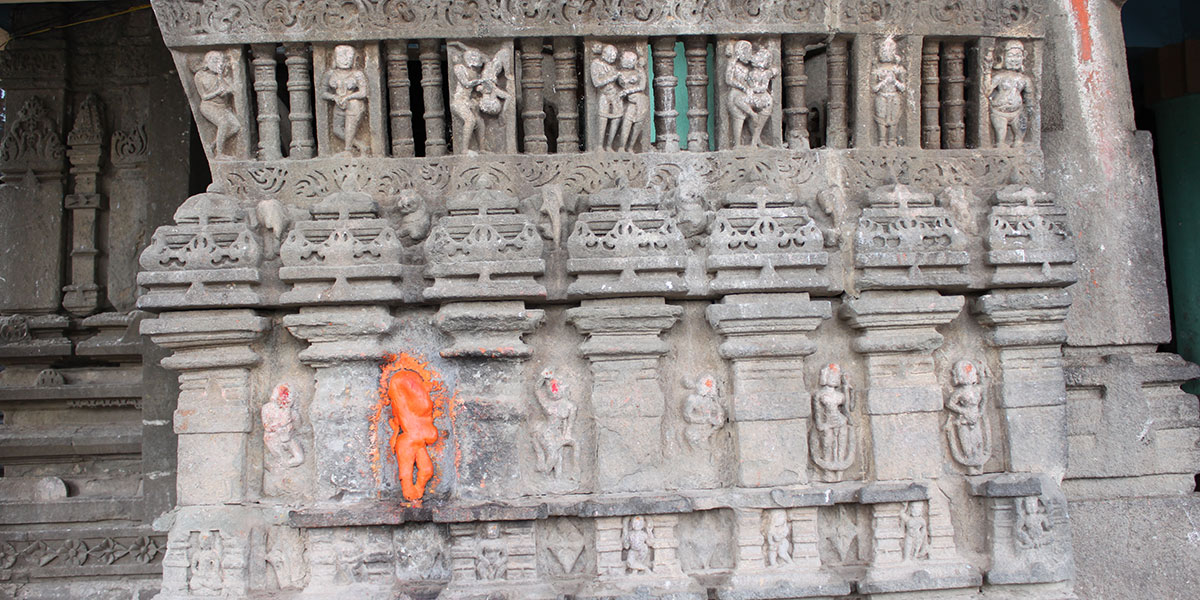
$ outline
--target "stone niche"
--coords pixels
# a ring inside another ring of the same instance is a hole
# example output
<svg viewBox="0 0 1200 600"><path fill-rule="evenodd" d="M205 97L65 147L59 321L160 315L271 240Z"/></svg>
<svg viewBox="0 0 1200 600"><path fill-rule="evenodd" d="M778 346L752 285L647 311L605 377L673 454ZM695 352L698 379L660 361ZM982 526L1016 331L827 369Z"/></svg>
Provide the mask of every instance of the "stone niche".
<svg viewBox="0 0 1200 600"><path fill-rule="evenodd" d="M143 256L144 307L157 313L140 330L174 353L162 363L179 373L180 496L164 555L163 600L217 596L421 598L753 599L1071 597L1073 548L1067 506L1069 438L1096 437L1097 424L1070 423L1069 397L1085 398L1093 411L1115 387L1097 355L1068 366L1068 315L1084 238L1041 143L1042 46L1062 16L1045 2L877 3L852 1L695 5L676 1L474 6L460 2L325 4L242 3L229 20L222 4L155 0L164 39L181 60L218 51L217 72L228 67L232 115L242 120L225 156L210 156L215 188L188 200ZM1150 387L1175 387L1186 367L1151 374L1155 360L1123 362ZM315 157L248 150L284 148L286 133L318 143ZM196 120L228 116L191 94ZM1196 400L1174 393L1154 397L1173 406ZM1162 437L1195 440L1190 424ZM179 70L184 89L196 88L194 73ZM681 94L673 66L686 66ZM286 80L288 103L272 97Z"/></svg>

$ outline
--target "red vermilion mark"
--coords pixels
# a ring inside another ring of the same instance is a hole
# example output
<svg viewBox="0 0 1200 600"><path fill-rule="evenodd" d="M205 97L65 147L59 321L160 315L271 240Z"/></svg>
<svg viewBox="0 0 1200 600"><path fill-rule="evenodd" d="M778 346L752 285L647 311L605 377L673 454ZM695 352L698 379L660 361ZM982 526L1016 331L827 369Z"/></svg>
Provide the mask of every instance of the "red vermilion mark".
<svg viewBox="0 0 1200 600"><path fill-rule="evenodd" d="M1090 16L1088 8L1088 4L1089 0L1071 0L1071 5L1076 17L1076 24L1080 38L1080 60L1083 62L1090 62L1092 58L1092 39L1090 33Z"/></svg>
<svg viewBox="0 0 1200 600"><path fill-rule="evenodd" d="M370 436L372 441L371 464L378 480L380 476L380 458L378 454L378 427L385 409L391 408L388 423L393 431L387 446L397 459L399 480L404 499L419 503L428 484L433 480L436 488L436 474L429 452L430 445L438 455L445 440L433 423L436 418L443 416L450 399L439 375L429 364L407 354L387 355L380 376L378 401L370 421Z"/></svg>

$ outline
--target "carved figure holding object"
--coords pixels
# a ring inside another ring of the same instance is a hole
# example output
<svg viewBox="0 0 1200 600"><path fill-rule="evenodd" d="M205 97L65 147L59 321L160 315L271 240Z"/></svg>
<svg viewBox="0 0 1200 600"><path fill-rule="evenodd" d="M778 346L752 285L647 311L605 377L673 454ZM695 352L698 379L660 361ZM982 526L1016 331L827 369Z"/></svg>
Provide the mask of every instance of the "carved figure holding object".
<svg viewBox="0 0 1200 600"><path fill-rule="evenodd" d="M508 63L511 59L511 52L506 49L500 50L490 59L481 51L458 42L451 42L447 46L451 53L450 58L455 73L455 88L451 95L450 108L462 131L461 139L467 151L483 151L486 146L486 123L483 116L495 117L502 114L505 105L513 96L499 81L507 75Z"/></svg>
<svg viewBox="0 0 1200 600"><path fill-rule="evenodd" d="M535 398L546 416L546 420L535 433L534 438L538 472L548 474L557 480L565 474L566 465L570 462L567 458L567 448L571 449L571 459L573 459L576 445L572 432L577 410L576 406L570 399L566 385L556 377L551 369L544 369L541 374L534 391Z"/></svg>
<svg viewBox="0 0 1200 600"><path fill-rule="evenodd" d="M324 100L333 102L332 120L332 134L343 142L342 155L366 155L370 153L369 145L360 138L359 130L367 108L368 86L366 75L363 70L356 67L357 51L353 46L343 44L334 47L334 65L325 75L321 96Z"/></svg>
<svg viewBox="0 0 1200 600"><path fill-rule="evenodd" d="M853 462L856 444L853 428L852 412L854 408L853 388L837 363L831 363L820 370L820 388L812 398L813 427L810 434L810 450L813 461L821 471L825 481L839 481L842 474Z"/></svg>
<svg viewBox="0 0 1200 600"><path fill-rule="evenodd" d="M904 102L903 96L907 93L907 69L900 64L901 60L894 37L889 36L880 43L877 54L878 65L872 70L872 90L875 95L874 102L874 115L879 145L886 147L895 147L898 143L897 132Z"/></svg>
<svg viewBox="0 0 1200 600"><path fill-rule="evenodd" d="M200 98L199 113L216 128L214 139L208 148L214 157L229 156L227 149L228 142L240 133L242 128L235 110L233 97L235 89L228 57L223 51L211 50L205 54L202 67L193 75L197 92Z"/></svg>
<svg viewBox="0 0 1200 600"><path fill-rule="evenodd" d="M649 527L644 516L632 516L627 523L622 540L622 547L625 553L624 562L628 573L635 574L645 574L652 571L652 550L650 544L650 536Z"/></svg>
<svg viewBox="0 0 1200 600"><path fill-rule="evenodd" d="M393 433L389 443L398 460L398 471L402 494L406 500L413 501L423 497L426 486L433 475L433 465L426 446L435 443L439 435L433 421L433 404L427 384L419 374L409 370L399 370L388 380L387 393L392 415L389 420Z"/></svg>
<svg viewBox="0 0 1200 600"><path fill-rule="evenodd" d="M791 528L788 522L786 511L782 510L772 510L770 514L765 536L767 545L766 561L768 566L775 566L793 563L790 552L790 540Z"/></svg>
<svg viewBox="0 0 1200 600"><path fill-rule="evenodd" d="M1013 499L1016 515L1016 521L1014 525L1014 537L1018 548L1027 550L1037 548L1046 544L1048 540L1048 534L1053 530L1053 525L1040 498L1036 496Z"/></svg>
<svg viewBox="0 0 1200 600"><path fill-rule="evenodd" d="M962 360L955 363L951 375L954 388L946 402L946 408L950 413L944 425L952 457L967 469L968 474L978 474L991 455L990 432L984 408L985 400L978 369L971 361Z"/></svg>

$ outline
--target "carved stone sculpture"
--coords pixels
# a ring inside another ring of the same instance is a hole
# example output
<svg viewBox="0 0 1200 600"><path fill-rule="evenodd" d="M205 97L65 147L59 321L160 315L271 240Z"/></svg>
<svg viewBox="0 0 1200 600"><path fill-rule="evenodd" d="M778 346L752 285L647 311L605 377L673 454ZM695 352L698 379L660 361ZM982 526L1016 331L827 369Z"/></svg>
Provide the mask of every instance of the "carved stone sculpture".
<svg viewBox="0 0 1200 600"><path fill-rule="evenodd" d="M950 413L945 424L945 429L951 454L956 461L966 467L968 474L978 474L991 455L990 429L985 410L985 401L978 368L972 361L961 360L955 363L952 370L952 381L954 388L946 402L946 409Z"/></svg>
<svg viewBox="0 0 1200 600"><path fill-rule="evenodd" d="M877 64L871 72L871 90L874 95L874 117L877 134L877 142L880 146L893 147L898 145L900 118L904 108L907 91L907 69L901 65L901 60L894 37L889 36L878 45Z"/></svg>
<svg viewBox="0 0 1200 600"><path fill-rule="evenodd" d="M590 47L592 56L588 68L589 90L594 101L597 127L595 133L589 135L589 145L601 150L631 152L643 151L649 148L651 108L645 44L617 44L597 42Z"/></svg>
<svg viewBox="0 0 1200 600"><path fill-rule="evenodd" d="M577 410L565 383L556 377L552 370L546 369L541 373L533 393L546 418L544 422L537 426L534 435L534 444L537 461L536 470L557 480L571 475L576 469L576 445L573 430Z"/></svg>
<svg viewBox="0 0 1200 600"><path fill-rule="evenodd" d="M299 415L292 403L289 386L285 384L279 384L273 390L269 402L262 406L261 417L264 431L263 435L264 445L270 458L265 465L270 468L281 463L287 467L295 467L303 464L305 458L303 449L299 441L295 436L295 427Z"/></svg>
<svg viewBox="0 0 1200 600"><path fill-rule="evenodd" d="M190 557L190 578L188 582L188 587L193 593L214 595L223 592L225 586L223 581L222 564L222 542L221 535L215 531L206 531L199 534L197 547Z"/></svg>
<svg viewBox="0 0 1200 600"><path fill-rule="evenodd" d="M504 579L508 568L508 548L501 536L500 524L496 523L485 523L482 529L482 537L479 542L475 564L476 577L480 580L487 581L500 580Z"/></svg>
<svg viewBox="0 0 1200 600"><path fill-rule="evenodd" d="M730 134L733 146L743 146L758 147L763 146L763 133L770 118L775 104L771 85L781 72L773 64L771 51L766 48L755 49L751 42L746 40L737 40L726 46L727 63L724 74L724 79L728 89L725 100L730 124Z"/></svg>
<svg viewBox="0 0 1200 600"><path fill-rule="evenodd" d="M304 544L298 531L287 527L276 527L271 529L268 539L268 549L264 560L273 572L279 589L301 589L308 574L308 570L304 557Z"/></svg>
<svg viewBox="0 0 1200 600"><path fill-rule="evenodd" d="M452 91L450 95L449 106L453 118L454 148L457 153L467 153L516 150L506 143L506 134L499 144L488 141L496 137L491 130L498 129L504 130L516 127L511 121L510 104L515 101L514 92L513 53L510 45L504 45L490 56L480 49L457 42L449 42L447 46L451 68Z"/></svg>
<svg viewBox="0 0 1200 600"><path fill-rule="evenodd" d="M859 280L860 289L888 288L909 289L916 287L945 287L960 286L967 280L962 267L969 262L967 239L957 227L948 208L936 205L933 194L916 190L901 183L872 189L868 194L868 206L862 210L855 236L855 265L861 269Z"/></svg>
<svg viewBox="0 0 1200 600"><path fill-rule="evenodd" d="M419 243L428 237L431 228L432 218L424 199L413 190L404 190L396 197L396 206L401 218L397 228L397 232L401 238L411 244Z"/></svg>
<svg viewBox="0 0 1200 600"><path fill-rule="evenodd" d="M852 413L854 406L853 389L838 363L830 363L820 370L820 388L813 396L813 425L810 434L810 449L813 462L818 467L825 481L839 481L844 471L850 467L854 460L856 447L856 437L853 426Z"/></svg>
<svg viewBox="0 0 1200 600"><path fill-rule="evenodd" d="M766 542L766 564L771 567L792 564L791 547L791 524L788 520L786 510L773 510L768 512L769 515L764 534Z"/></svg>
<svg viewBox="0 0 1200 600"><path fill-rule="evenodd" d="M424 495L426 486L433 475L433 464L426 447L438 439L439 433L433 422L433 404L427 382L418 374L409 370L399 370L388 380L387 395L391 410L390 424L393 431L389 445L397 460L400 483L403 497L410 501L420 500Z"/></svg>
<svg viewBox="0 0 1200 600"><path fill-rule="evenodd" d="M650 528L645 517L638 515L628 519L626 523L622 538L622 548L624 552L624 563L627 574L649 574L653 569L653 549L650 542L651 538Z"/></svg>
<svg viewBox="0 0 1200 600"><path fill-rule="evenodd" d="M683 418L687 424L684 431L685 440L692 450L705 450L709 448L712 438L725 424L727 419L725 409L720 403L716 381L712 375L706 374L696 379L694 384L690 385L691 392L686 398L683 408Z"/></svg>
<svg viewBox="0 0 1200 600"><path fill-rule="evenodd" d="M211 50L204 55L202 66L194 75L194 81L200 101L198 109L200 113L215 129L215 134L207 149L215 157L231 156L228 143L241 133L242 129L238 115L235 109L234 97L236 85L233 78L228 56L223 51Z"/></svg>
<svg viewBox="0 0 1200 600"><path fill-rule="evenodd" d="M1016 515L1013 534L1014 543L1020 550L1030 550L1044 546L1049 540L1049 536L1054 527L1046 508L1039 497L1033 496L1013 499Z"/></svg>
<svg viewBox="0 0 1200 600"><path fill-rule="evenodd" d="M332 103L330 125L332 134L341 142L341 148L338 154L346 156L366 155L370 154L369 133L363 135L362 129L370 127L369 123L365 123L369 93L367 75L357 64L359 51L353 46L342 44L333 49L333 65L326 73L320 89L321 98L325 101Z"/></svg>
<svg viewBox="0 0 1200 600"><path fill-rule="evenodd" d="M1003 45L1003 55L997 63L990 54L987 61L991 70L985 75L984 90L989 102L990 117L994 147L1001 148L1023 145L1027 137L1034 97L1033 79L1023 72L1026 55L1024 44L1017 40L1008 40Z"/></svg>
<svg viewBox="0 0 1200 600"><path fill-rule="evenodd" d="M929 558L929 538L926 505L924 501L910 501L901 513L900 517L903 531L903 560L908 561L920 560Z"/></svg>

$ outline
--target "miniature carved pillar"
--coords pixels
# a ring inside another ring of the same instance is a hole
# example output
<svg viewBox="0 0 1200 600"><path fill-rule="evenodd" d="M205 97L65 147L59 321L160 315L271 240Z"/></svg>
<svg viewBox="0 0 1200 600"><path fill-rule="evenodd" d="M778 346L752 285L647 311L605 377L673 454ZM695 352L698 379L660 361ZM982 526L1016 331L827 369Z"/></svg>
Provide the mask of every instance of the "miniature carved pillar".
<svg viewBox="0 0 1200 600"><path fill-rule="evenodd" d="M579 126L579 104L576 65L576 39L559 37L553 39L553 56L555 68L555 88L558 126L556 149L558 153L575 153L580 151Z"/></svg>
<svg viewBox="0 0 1200 600"><path fill-rule="evenodd" d="M269 329L271 320L247 309L225 309L208 311L174 311L141 323L141 334L149 336L155 344L174 351L173 355L162 360L162 367L179 371L180 392L174 419L175 431L178 435L178 504L182 506L235 503L247 500L247 455L254 417L250 370L261 360L250 346Z"/></svg>
<svg viewBox="0 0 1200 600"><path fill-rule="evenodd" d="M941 70L943 91L942 108L943 147L950 149L965 149L965 99L964 84L966 79L964 68L965 51L963 42L947 40L943 45Z"/></svg>
<svg viewBox="0 0 1200 600"><path fill-rule="evenodd" d="M323 499L333 498L340 493L350 497L367 495L379 491L378 483L373 474L371 455L379 450L370 445L368 415L379 395L380 361L384 353L379 339L393 328L394 321L386 307L368 306L301 307L298 313L284 316L283 323L294 336L310 343L309 348L299 353L300 362L315 369L315 387L308 417L313 429L313 453L316 466L317 497Z"/></svg>
<svg viewBox="0 0 1200 600"><path fill-rule="evenodd" d="M590 362L593 378L590 398L596 425L597 444L596 459L596 487L606 491L637 491L658 489L662 482L653 467L663 461L661 424L665 403L659 375L659 358L669 350L668 345L658 336L674 325L682 313L681 306L666 304L662 297L643 298L584 300L581 306L567 310L567 320L588 337L579 350Z"/></svg>
<svg viewBox="0 0 1200 600"><path fill-rule="evenodd" d="M685 50L686 68L685 82L688 102L687 116L689 127L687 146L688 151L700 152L709 150L707 89L708 83L707 62L708 42L704 36L689 36L683 38Z"/></svg>
<svg viewBox="0 0 1200 600"><path fill-rule="evenodd" d="M521 117L524 129L524 152L528 153L543 154L548 152L548 142L545 131L545 113L543 101L544 80L542 55L543 41L540 37L520 39L522 77L521 75L522 103Z"/></svg>
<svg viewBox="0 0 1200 600"><path fill-rule="evenodd" d="M288 74L287 85L289 96L289 119L291 130L291 140L289 150L289 159L305 159L314 157L316 144L313 131L314 116L312 94L313 88L310 51L306 43L284 43L286 58L285 62Z"/></svg>
<svg viewBox="0 0 1200 600"><path fill-rule="evenodd" d="M532 442L525 428L532 395L529 385L522 376L523 364L533 353L520 337L534 330L543 319L544 311L527 309L523 300L486 302L452 302L443 305L434 319L437 327L453 337L452 346L441 351L442 357L460 359L463 371L456 389L458 401L457 418L472 426L456 431L456 447L459 453L456 495L469 498L512 498L534 494L539 491L532 473L523 472L521 466L532 462L521 457L530 455Z"/></svg>
<svg viewBox="0 0 1200 600"><path fill-rule="evenodd" d="M63 288L63 308L77 316L86 316L96 311L99 303L100 290L96 282L96 258L99 252L96 246L97 212L101 208L102 198L97 189L97 176L100 170L103 136L99 98L93 94L87 96L79 108L74 126L67 139L68 145L67 153L74 182L74 192L64 198L64 207L71 211L72 229L70 283Z"/></svg>
<svg viewBox="0 0 1200 600"><path fill-rule="evenodd" d="M827 146L835 149L848 147L847 114L848 43L845 38L838 37L830 41L828 51L828 86L829 94L827 110Z"/></svg>
<svg viewBox="0 0 1200 600"><path fill-rule="evenodd" d="M926 149L941 149L941 142L940 111L941 105L939 94L940 83L939 70L939 58L940 44L938 40L926 38L923 44L921 70L922 83L921 94L922 118L922 147Z"/></svg>
<svg viewBox="0 0 1200 600"><path fill-rule="evenodd" d="M279 106L277 97L278 85L276 78L275 44L253 44L251 48L253 57L252 61L253 67L254 89L257 94L258 147L258 160L276 160L282 158L279 126L280 116L278 110Z"/></svg>
<svg viewBox="0 0 1200 600"><path fill-rule="evenodd" d="M805 94L808 79L805 70L805 37L801 35L785 35L782 40L783 78L785 104L783 111L785 118L787 148L794 150L809 149L808 126L808 110Z"/></svg>
<svg viewBox="0 0 1200 600"><path fill-rule="evenodd" d="M425 130L425 156L430 157L443 156L447 152L445 119L446 113L445 104L442 92L443 79L439 40L424 39L419 41L419 58L421 65L421 85L423 93Z"/></svg>
<svg viewBox="0 0 1200 600"><path fill-rule="evenodd" d="M671 152L680 150L680 142L676 126L677 111L675 107L675 90L678 80L674 75L674 64L676 53L676 41L674 37L659 37L651 39L654 71L653 79L655 104L656 146L660 151Z"/></svg>
<svg viewBox="0 0 1200 600"><path fill-rule="evenodd" d="M973 306L979 320L988 328L987 343L999 348L1000 368L997 378L995 401L1002 415L1009 470L1019 472L1042 472L1061 479L1067 468L1067 424L1066 391L1062 346L1066 340L1065 320L1071 302L1070 295L1063 289L996 290L978 299Z"/></svg>
<svg viewBox="0 0 1200 600"><path fill-rule="evenodd" d="M708 308L708 318L713 327L725 337L719 354L733 362L733 395L730 417L737 457L737 486L764 487L807 483L809 452L807 440L809 419L811 415L810 395L804 379L804 358L817 349L807 335L832 315L829 301L810 301L808 293L736 294L727 296Z"/></svg>
<svg viewBox="0 0 1200 600"><path fill-rule="evenodd" d="M963 296L943 296L932 290L916 291L867 291L844 302L843 315L859 333L853 344L854 350L864 355L868 380L865 394L865 409L869 423L875 480L923 479L936 478L942 471L942 443L941 420L944 401L942 389L934 370L933 351L941 346L943 338L934 328L947 324L958 315L964 304Z"/></svg>
<svg viewBox="0 0 1200 600"><path fill-rule="evenodd" d="M410 157L415 155L415 144L413 132L408 63L408 40L389 40L386 45L387 79L391 136L391 152L393 157Z"/></svg>

